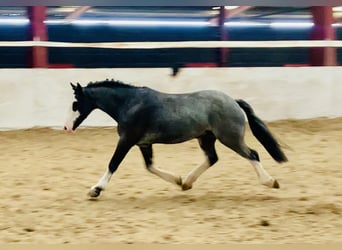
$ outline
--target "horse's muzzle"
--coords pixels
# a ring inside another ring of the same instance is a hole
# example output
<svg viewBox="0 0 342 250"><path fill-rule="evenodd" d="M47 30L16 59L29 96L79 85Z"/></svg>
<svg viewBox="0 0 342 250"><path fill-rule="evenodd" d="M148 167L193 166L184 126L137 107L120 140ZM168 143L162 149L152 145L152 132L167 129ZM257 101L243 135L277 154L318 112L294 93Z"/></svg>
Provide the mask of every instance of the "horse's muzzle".
<svg viewBox="0 0 342 250"><path fill-rule="evenodd" d="M71 128L66 127L68 126L64 126L64 130L69 133L71 133L75 131Z"/></svg>

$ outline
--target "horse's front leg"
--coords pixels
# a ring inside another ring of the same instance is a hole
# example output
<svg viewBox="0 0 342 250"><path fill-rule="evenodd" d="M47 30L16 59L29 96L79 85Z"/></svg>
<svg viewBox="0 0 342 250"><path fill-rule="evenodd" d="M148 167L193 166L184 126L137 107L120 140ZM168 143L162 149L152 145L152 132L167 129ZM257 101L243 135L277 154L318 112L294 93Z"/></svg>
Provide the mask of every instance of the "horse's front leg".
<svg viewBox="0 0 342 250"><path fill-rule="evenodd" d="M99 196L102 190L104 190L109 182L111 177L118 167L130 149L133 145L126 140L124 139L120 139L117 146L112 158L109 164L108 168L104 174L99 180L97 184L92 187L88 193L88 197L94 198Z"/></svg>

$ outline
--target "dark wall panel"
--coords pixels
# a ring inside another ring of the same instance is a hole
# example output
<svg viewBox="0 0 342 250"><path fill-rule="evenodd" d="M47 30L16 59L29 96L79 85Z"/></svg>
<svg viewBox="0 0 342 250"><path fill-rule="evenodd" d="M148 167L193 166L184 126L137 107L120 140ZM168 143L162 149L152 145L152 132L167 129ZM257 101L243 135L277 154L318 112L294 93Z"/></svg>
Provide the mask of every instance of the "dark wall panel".
<svg viewBox="0 0 342 250"><path fill-rule="evenodd" d="M75 67L84 67L88 68L97 67L172 67L176 65L180 66L189 63L202 63L215 62L218 58L218 49L131 49L123 50L119 49L69 48L49 48L49 63L54 64L71 64ZM97 26L53 25L48 25L49 41L76 42L129 42L152 41L210 41L219 40L218 28L214 27L131 27ZM309 48L270 48L256 49L230 48L228 55L228 66L235 67L254 66L282 66L286 64L308 64ZM266 27L255 27L251 28L241 27L227 28L229 39L245 41L250 40L309 40L310 29L277 29ZM0 68L26 67L27 57L29 48L0 47ZM20 41L27 40L27 26L0 26L0 41ZM338 49L338 61L342 62L342 49ZM337 38L341 40L342 34L341 29L337 29Z"/></svg>

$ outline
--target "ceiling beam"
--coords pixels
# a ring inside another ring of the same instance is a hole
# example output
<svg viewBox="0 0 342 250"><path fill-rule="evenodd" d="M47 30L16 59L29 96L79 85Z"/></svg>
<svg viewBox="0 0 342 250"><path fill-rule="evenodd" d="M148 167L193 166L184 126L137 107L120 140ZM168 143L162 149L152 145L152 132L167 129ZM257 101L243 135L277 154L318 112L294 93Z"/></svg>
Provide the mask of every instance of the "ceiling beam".
<svg viewBox="0 0 342 250"><path fill-rule="evenodd" d="M74 11L67 16L66 16L65 20L68 21L72 21L78 18L85 12L90 9L91 9L92 6L81 6L79 7Z"/></svg>
<svg viewBox="0 0 342 250"><path fill-rule="evenodd" d="M226 8L224 11L224 19L228 19L239 15L247 10L251 9L254 6L240 6L234 9L227 10ZM219 15L215 17L210 19L209 21L212 25L217 26L219 25L219 19L220 13Z"/></svg>

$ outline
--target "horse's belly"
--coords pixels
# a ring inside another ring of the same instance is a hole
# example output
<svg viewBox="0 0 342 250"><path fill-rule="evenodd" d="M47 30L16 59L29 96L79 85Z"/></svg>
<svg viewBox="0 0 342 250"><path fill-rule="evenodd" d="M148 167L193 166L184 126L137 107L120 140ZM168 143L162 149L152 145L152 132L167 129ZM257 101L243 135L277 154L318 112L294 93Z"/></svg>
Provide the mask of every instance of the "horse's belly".
<svg viewBox="0 0 342 250"><path fill-rule="evenodd" d="M204 133L207 129L206 126L196 126L189 128L184 127L186 126L172 126L172 124L169 124L169 125L165 127L161 127L157 130L149 131L139 140L139 144L146 144L161 143L168 144L179 143L198 137Z"/></svg>
<svg viewBox="0 0 342 250"><path fill-rule="evenodd" d="M152 135L150 134L145 136L137 143L138 145L151 144L159 143L166 144L172 144L181 143L194 138L196 137L190 137L186 136L180 137L166 138L162 136L158 135Z"/></svg>

